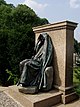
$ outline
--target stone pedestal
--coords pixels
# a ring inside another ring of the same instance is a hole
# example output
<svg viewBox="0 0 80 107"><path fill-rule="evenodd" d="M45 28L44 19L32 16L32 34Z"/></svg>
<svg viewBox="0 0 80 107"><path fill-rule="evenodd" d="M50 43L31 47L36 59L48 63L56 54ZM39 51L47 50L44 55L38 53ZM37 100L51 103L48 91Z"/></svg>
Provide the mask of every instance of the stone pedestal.
<svg viewBox="0 0 80 107"><path fill-rule="evenodd" d="M20 107L51 107L57 104L61 103L61 97L62 93L57 90L52 90L48 92L41 93L35 94L25 94L21 93L18 91L18 87L16 86L11 86L6 90L4 91L5 93L13 99L14 99L15 102L18 102L16 103L22 106Z"/></svg>
<svg viewBox="0 0 80 107"><path fill-rule="evenodd" d="M54 87L58 89L63 92L62 99L62 101L64 104L69 102L77 98L77 96L73 89L73 58L74 42L74 30L77 26L77 23L72 22L68 21L62 21L64 22L59 22L57 23L44 25L42 26L34 27L33 30L34 31L36 36L36 41L38 37L40 33L41 33L45 32L49 34L49 35L52 39L53 44L54 48L54 54L53 52L54 59L53 59L54 75Z"/></svg>

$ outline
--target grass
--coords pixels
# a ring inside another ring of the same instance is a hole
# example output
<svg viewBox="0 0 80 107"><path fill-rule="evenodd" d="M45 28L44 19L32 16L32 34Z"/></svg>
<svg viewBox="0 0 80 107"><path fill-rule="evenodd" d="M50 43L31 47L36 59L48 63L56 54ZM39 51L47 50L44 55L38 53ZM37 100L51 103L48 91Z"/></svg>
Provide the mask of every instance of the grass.
<svg viewBox="0 0 80 107"><path fill-rule="evenodd" d="M76 85L80 84L80 83L79 79L77 79L74 72L73 73L73 84Z"/></svg>
<svg viewBox="0 0 80 107"><path fill-rule="evenodd" d="M74 89L80 97L80 67L77 67L73 69L73 83L76 87Z"/></svg>
<svg viewBox="0 0 80 107"><path fill-rule="evenodd" d="M80 67L74 67L73 72L73 83L75 84L79 84L80 82Z"/></svg>

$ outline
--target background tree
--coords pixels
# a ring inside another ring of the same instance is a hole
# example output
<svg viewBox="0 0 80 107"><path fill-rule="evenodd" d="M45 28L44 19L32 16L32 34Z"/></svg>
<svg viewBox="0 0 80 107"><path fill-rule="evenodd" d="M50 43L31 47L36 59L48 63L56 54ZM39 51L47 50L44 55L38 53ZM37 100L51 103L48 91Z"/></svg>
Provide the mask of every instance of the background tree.
<svg viewBox="0 0 80 107"><path fill-rule="evenodd" d="M1 0L0 3L0 78L1 84L5 84L7 77L5 70L8 66L9 64L7 57L8 59L8 48L7 50L8 42L8 37L9 31L8 26L9 24L7 23L9 23L7 19L10 17L10 14L12 10L10 6L7 6L5 2Z"/></svg>
<svg viewBox="0 0 80 107"><path fill-rule="evenodd" d="M4 0L0 0L0 5L4 4L5 6L6 4L6 2Z"/></svg>
<svg viewBox="0 0 80 107"><path fill-rule="evenodd" d="M47 24L48 22L48 20L44 18L43 19L39 18L36 14L32 9L25 5L19 5L16 7L13 6L13 4L5 4L7 3L3 0L0 0L0 83L4 85L9 85L14 83L14 77L19 75L19 62L23 60L23 59L30 58L32 56L34 47L34 38L35 38L33 30L32 32L32 27L40 25ZM8 82L6 81L9 80ZM11 78L8 78L9 77Z"/></svg>
<svg viewBox="0 0 80 107"><path fill-rule="evenodd" d="M74 52L80 55L80 44L75 38L74 41Z"/></svg>

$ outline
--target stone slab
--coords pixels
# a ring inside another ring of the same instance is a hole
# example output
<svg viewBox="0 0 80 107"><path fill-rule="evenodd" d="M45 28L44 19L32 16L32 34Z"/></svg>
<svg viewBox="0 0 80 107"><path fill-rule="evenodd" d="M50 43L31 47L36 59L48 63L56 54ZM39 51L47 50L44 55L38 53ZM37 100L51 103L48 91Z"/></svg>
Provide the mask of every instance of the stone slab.
<svg viewBox="0 0 80 107"><path fill-rule="evenodd" d="M5 93L12 97L16 100L22 105L25 107L51 107L53 105L57 104L61 102L61 97L62 93L57 91L58 90L54 90L44 93L32 94L34 95L30 94L32 95L28 94L25 94L21 93L18 91L18 87L16 86L12 86L10 87L9 88L9 89L5 91Z"/></svg>
<svg viewBox="0 0 80 107"><path fill-rule="evenodd" d="M64 100L62 100L64 104L66 104L79 99L79 97L76 92L73 92L69 94L64 96L62 94L62 99ZM64 99L64 97L65 97L65 98Z"/></svg>
<svg viewBox="0 0 80 107"><path fill-rule="evenodd" d="M9 87L4 87L0 86L0 92L3 91L7 90L8 88Z"/></svg>

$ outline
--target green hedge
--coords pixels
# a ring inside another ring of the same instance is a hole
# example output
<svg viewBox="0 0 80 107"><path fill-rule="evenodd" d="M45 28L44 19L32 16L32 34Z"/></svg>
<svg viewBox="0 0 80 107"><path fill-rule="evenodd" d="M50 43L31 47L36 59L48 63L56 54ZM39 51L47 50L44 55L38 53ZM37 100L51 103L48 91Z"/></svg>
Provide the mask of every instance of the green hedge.
<svg viewBox="0 0 80 107"><path fill-rule="evenodd" d="M33 30L32 32L32 27L48 23L48 20L44 18L43 19L39 18L36 14L32 9L25 5L19 5L16 7L15 7L11 4L7 4L3 1L5 0L1 0L0 3L0 84L5 85L10 85L15 83L13 82L18 80L12 79L16 76L18 79L20 74L19 69L19 62L23 60L23 59L30 58L33 54L34 45L35 36ZM12 77L9 76L13 75L12 76Z"/></svg>

